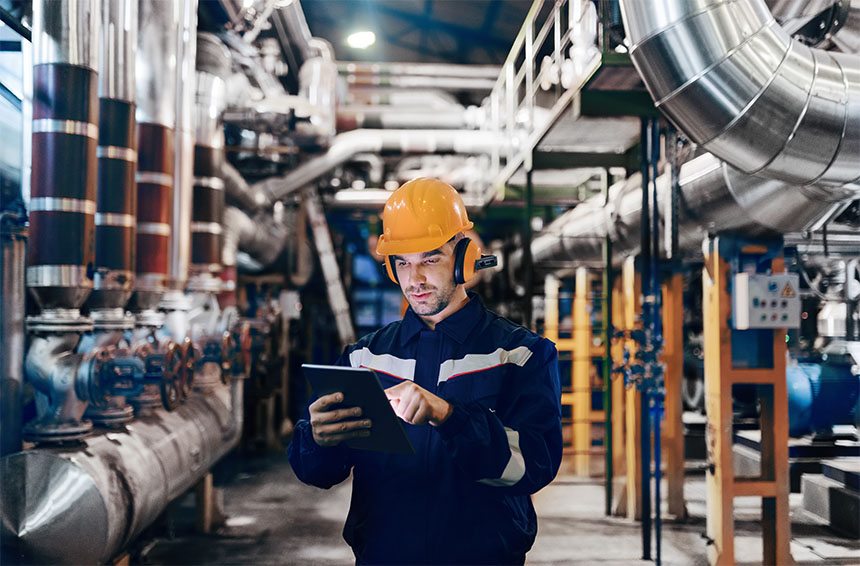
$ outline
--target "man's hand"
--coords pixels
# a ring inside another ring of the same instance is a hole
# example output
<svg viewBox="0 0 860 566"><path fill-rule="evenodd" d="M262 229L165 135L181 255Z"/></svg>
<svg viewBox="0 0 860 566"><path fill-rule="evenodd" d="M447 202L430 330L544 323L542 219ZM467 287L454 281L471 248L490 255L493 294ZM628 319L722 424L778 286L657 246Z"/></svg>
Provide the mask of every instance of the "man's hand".
<svg viewBox="0 0 860 566"><path fill-rule="evenodd" d="M384 391L390 402L396 415L408 423L416 425L430 424L437 426L445 422L453 411L453 407L446 401L410 381L405 381Z"/></svg>
<svg viewBox="0 0 860 566"><path fill-rule="evenodd" d="M351 407L332 409L331 406L343 401L343 393L333 393L319 398L309 406L310 420L314 440L318 445L327 447L335 446L348 439L360 437L366 437L370 435L371 421L366 419L362 420L356 420L361 414L361 409L357 407Z"/></svg>

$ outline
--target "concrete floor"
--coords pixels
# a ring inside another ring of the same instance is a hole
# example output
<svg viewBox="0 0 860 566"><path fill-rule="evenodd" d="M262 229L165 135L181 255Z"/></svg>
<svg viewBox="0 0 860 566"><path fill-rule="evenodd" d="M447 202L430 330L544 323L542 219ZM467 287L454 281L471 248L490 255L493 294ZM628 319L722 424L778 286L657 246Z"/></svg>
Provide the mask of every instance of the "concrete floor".
<svg viewBox="0 0 860 566"><path fill-rule="evenodd" d="M293 474L284 455L276 455L268 458L233 461L231 479L220 487L227 523L208 536L193 531L194 498L189 496L177 502L165 520L141 538L133 563L173 565L182 564L265 564L333 566L353 563L352 554L340 535L349 503L350 481L326 491L301 484ZM608 566L650 563L642 559L640 523L603 515L603 486L600 480L583 480L562 473L553 483L533 497L539 518L539 532L534 546L527 558L527 564L534 566L565 565L595 565ZM694 475L687 478L685 492L690 519L686 523L664 522L662 544L664 565L706 566L704 475ZM860 542L838 537L800 510L800 495L791 496L792 510L792 553L798 564L831 565L860 565ZM736 557L739 564L759 564L761 560L759 501L755 498L737 498L736 503Z"/></svg>

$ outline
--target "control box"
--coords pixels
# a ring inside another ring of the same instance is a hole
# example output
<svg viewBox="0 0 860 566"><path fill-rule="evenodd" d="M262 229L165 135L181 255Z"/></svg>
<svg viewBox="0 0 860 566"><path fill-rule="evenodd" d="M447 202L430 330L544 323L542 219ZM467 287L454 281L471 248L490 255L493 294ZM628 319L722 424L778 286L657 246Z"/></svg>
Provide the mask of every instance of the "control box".
<svg viewBox="0 0 860 566"><path fill-rule="evenodd" d="M759 274L739 273L734 276L732 311L733 328L737 330L787 328L799 328L800 324L801 301L799 291L799 278L797 274L777 274L773 275Z"/></svg>

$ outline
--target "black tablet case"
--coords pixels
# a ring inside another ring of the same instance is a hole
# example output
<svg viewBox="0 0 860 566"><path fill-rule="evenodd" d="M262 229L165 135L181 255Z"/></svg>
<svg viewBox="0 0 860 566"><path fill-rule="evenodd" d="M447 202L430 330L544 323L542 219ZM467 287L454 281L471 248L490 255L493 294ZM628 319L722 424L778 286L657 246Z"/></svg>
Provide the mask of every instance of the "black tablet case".
<svg viewBox="0 0 860 566"><path fill-rule="evenodd" d="M341 391L345 399L337 407L361 407L363 413L358 419L370 419L372 423L370 437L348 439L345 443L351 448L387 452L399 454L414 454L414 449L402 426L401 421L394 412L375 373L371 370L364 368L303 364L302 368L314 391L318 397Z"/></svg>

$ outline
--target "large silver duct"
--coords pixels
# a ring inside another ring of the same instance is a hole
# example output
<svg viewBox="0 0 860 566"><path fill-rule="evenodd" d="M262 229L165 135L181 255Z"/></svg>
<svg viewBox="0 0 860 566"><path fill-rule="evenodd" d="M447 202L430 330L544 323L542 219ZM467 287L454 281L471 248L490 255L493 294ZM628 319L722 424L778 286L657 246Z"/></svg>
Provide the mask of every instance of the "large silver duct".
<svg viewBox="0 0 860 566"><path fill-rule="evenodd" d="M287 227L276 222L270 213L262 212L252 217L235 207L227 206L224 212L223 262L226 267L237 266L237 252L241 250L246 253L263 267L271 265L278 257L284 249L287 243L288 233Z"/></svg>
<svg viewBox="0 0 860 566"><path fill-rule="evenodd" d="M260 182L259 186L278 199L282 199L310 183L337 166L346 162L356 155L363 153L380 153L384 151L397 151L403 153L423 153L450 152L464 154L489 154L506 142L490 131L434 130L355 130L337 135L326 153L304 163L282 178L273 178Z"/></svg>
<svg viewBox="0 0 860 566"><path fill-rule="evenodd" d="M776 180L747 176L709 153L681 165L680 174L681 202L678 231L681 254L690 254L699 251L703 239L708 233L733 232L754 236L803 231L839 205L835 202L810 197L796 187ZM557 218L532 240L532 260L536 264L602 264L602 241L608 234L612 239L617 262L625 255L638 254L640 243L641 211L641 176L636 174L610 187L608 204L604 207L604 197L595 196ZM656 183L658 198L667 211L670 192L670 174L659 176ZM517 266L521 261L521 251L511 258L512 265Z"/></svg>
<svg viewBox="0 0 860 566"><path fill-rule="evenodd" d="M666 0L659 2L620 0L632 59L659 109L693 141L746 173L777 179L800 186L812 196L822 196L860 178L860 58L856 56L810 48L791 38L775 21L763 0ZM816 191L807 187L814 184L820 186Z"/></svg>
<svg viewBox="0 0 860 566"><path fill-rule="evenodd" d="M211 393L194 395L172 413L159 409L149 416L138 418L122 431L107 432L84 439L82 448L33 449L7 456L0 460L0 474L3 478L0 497L4 559L14 562L49 564L107 564L165 509L168 503L194 485L223 456L236 445L241 435L244 380L234 379L229 386L218 385Z"/></svg>

